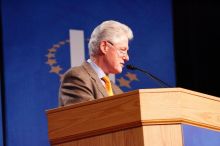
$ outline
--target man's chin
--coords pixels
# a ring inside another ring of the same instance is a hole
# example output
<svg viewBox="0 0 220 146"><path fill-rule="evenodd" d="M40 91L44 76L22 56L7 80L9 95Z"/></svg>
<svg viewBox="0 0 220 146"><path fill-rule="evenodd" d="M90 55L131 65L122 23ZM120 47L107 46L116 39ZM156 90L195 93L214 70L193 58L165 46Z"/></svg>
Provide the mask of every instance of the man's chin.
<svg viewBox="0 0 220 146"><path fill-rule="evenodd" d="M122 68L118 69L116 69L111 73L114 74L118 74L122 72Z"/></svg>
<svg viewBox="0 0 220 146"><path fill-rule="evenodd" d="M121 68L117 70L117 74L122 73L122 68Z"/></svg>

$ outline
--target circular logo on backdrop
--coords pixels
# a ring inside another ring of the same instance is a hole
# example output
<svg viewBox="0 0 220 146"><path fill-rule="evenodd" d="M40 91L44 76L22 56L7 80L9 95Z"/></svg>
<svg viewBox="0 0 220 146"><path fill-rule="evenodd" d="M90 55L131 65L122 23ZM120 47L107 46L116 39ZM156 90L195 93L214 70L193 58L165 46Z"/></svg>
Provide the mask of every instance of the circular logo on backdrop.
<svg viewBox="0 0 220 146"><path fill-rule="evenodd" d="M56 58L58 50L59 49L63 46L65 45L69 45L69 40L62 40L64 41L60 41L55 44L52 45L51 48L48 49L48 53L46 55L47 59L46 64L49 65L50 68L49 73L59 75L57 76L61 79L63 75L64 72L62 67L59 63ZM63 73L60 72L63 71Z"/></svg>
<svg viewBox="0 0 220 146"><path fill-rule="evenodd" d="M44 63L47 64L50 68L49 73L52 74L56 74L58 78L59 76L60 82L65 71L64 69L63 71L62 65L58 62L56 57L58 52L58 49L62 48L63 46L68 45L69 47L70 41L68 40L62 40L52 45L50 49L49 47L47 54L45 56L47 57L47 61ZM117 79L116 77L116 81L117 81L119 86L122 87L131 88L131 82L135 81L139 81L136 74L128 72L126 72L126 74L119 78ZM60 50L59 52L61 52Z"/></svg>

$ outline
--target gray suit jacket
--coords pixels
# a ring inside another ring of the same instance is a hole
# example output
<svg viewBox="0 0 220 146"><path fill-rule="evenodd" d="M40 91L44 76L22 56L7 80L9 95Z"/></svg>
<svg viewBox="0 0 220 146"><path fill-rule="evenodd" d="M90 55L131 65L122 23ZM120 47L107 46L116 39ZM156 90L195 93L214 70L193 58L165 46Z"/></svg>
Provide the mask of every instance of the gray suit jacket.
<svg viewBox="0 0 220 146"><path fill-rule="evenodd" d="M71 68L65 73L61 82L61 83L59 91L59 106L64 106L69 104L81 102L88 101L105 97L109 96L108 95L105 88L99 78L97 74L94 70L89 63L85 62L80 66ZM124 92L117 86L112 82L112 87L114 95L115 94L119 94Z"/></svg>

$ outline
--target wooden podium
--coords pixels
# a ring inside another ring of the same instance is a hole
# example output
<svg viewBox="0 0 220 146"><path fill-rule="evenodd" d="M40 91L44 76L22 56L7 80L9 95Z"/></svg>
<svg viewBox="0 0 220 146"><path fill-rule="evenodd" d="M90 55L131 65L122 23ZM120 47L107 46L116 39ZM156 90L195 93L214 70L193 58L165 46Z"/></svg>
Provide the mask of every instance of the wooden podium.
<svg viewBox="0 0 220 146"><path fill-rule="evenodd" d="M220 98L181 88L161 88L159 89L142 89L129 92L122 94L87 102L77 104L59 108L47 110L48 126L48 134L51 145L58 146L183 146L183 138L181 125L184 124L200 127L216 131L220 131Z"/></svg>

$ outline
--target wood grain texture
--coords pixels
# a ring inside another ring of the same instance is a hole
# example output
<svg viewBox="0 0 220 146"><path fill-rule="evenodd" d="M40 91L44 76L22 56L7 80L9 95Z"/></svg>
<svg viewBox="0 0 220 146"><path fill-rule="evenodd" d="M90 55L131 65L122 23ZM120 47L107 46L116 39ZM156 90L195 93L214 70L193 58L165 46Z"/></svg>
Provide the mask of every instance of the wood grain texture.
<svg viewBox="0 0 220 146"><path fill-rule="evenodd" d="M125 130L123 130L106 134L96 136L82 139L64 143L55 145L56 146L144 146L143 132L143 128L139 127L140 128L133 128Z"/></svg>
<svg viewBox="0 0 220 146"><path fill-rule="evenodd" d="M60 144L54 145L57 146L183 146L183 141L182 136L181 125L156 125L152 126L145 126L137 128L133 128L110 133L96 136L77 140Z"/></svg>
<svg viewBox="0 0 220 146"><path fill-rule="evenodd" d="M181 125L179 124L175 124L177 125L157 125L147 126L143 126L144 136L144 145L147 146L183 146L183 141Z"/></svg>
<svg viewBox="0 0 220 146"><path fill-rule="evenodd" d="M169 92L165 90L160 90L157 92L150 92L146 90L143 90L140 95L141 117L143 125L154 123L152 124L159 123L163 124L170 123L183 123L210 129L220 131L220 98L184 89L177 89Z"/></svg>
<svg viewBox="0 0 220 146"><path fill-rule="evenodd" d="M181 124L183 123L210 129L220 131L220 98L180 88L161 88L159 89L141 89L119 95L109 97L92 101L55 109L51 109L47 111L48 123L48 133L51 144L56 144L83 139L100 135L103 135L131 128L150 126Z"/></svg>
<svg viewBox="0 0 220 146"><path fill-rule="evenodd" d="M92 103L88 102L88 104L83 103L83 104L76 105L72 107L67 107L67 109L62 109L56 110L56 112L48 112L48 129L49 139L53 142L58 143L61 141L67 141L70 139L76 139L90 136L98 134L102 134L111 131L115 131L126 128L132 127L136 127L141 125L140 112L140 105L139 98L136 98L136 94L125 94L125 96L117 96L110 98L102 99Z"/></svg>

